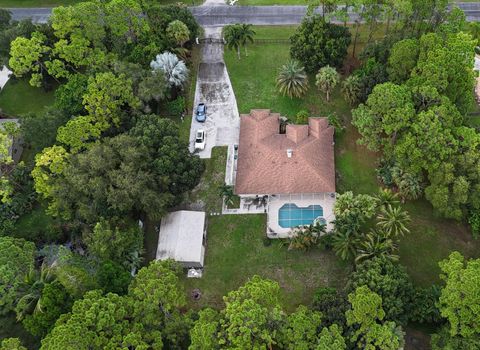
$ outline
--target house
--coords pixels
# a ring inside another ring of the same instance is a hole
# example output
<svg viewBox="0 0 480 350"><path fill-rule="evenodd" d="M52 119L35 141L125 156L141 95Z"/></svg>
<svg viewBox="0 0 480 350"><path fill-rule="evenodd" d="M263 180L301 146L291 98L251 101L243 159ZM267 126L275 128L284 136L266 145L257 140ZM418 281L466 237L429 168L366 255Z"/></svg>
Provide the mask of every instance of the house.
<svg viewBox="0 0 480 350"><path fill-rule="evenodd" d="M287 125L284 133L281 133L281 119L279 113L273 113L268 110L253 110L247 115L241 115L240 124L240 135L236 168L235 193L240 196L244 205L261 198L265 201L268 220L267 234L271 237L288 237L292 227L310 224L316 220L326 223L328 229L332 229L333 211L335 196L334 129L328 125L328 118L309 118L308 125Z"/></svg>
<svg viewBox="0 0 480 350"><path fill-rule="evenodd" d="M205 212L180 210L170 213L161 220L156 258L158 260L172 259L178 262L185 268L202 268L204 264L205 246Z"/></svg>

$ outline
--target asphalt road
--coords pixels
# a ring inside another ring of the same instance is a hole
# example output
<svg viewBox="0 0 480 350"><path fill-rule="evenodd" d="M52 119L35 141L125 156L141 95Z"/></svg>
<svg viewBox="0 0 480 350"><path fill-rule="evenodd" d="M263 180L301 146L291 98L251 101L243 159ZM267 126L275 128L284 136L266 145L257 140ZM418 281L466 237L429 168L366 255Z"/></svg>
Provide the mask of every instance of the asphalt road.
<svg viewBox="0 0 480 350"><path fill-rule="evenodd" d="M258 25L281 25L296 24L300 23L306 12L306 6L237 6L220 5L216 6L198 6L190 8L195 17L200 24L204 26L221 26L234 23L248 23ZM35 23L46 23L51 13L51 8L12 8L11 10L13 19L18 20L25 18L32 18ZM456 4L465 12L468 21L480 21L480 2L476 3L460 3ZM351 19L353 22L354 18L352 13Z"/></svg>

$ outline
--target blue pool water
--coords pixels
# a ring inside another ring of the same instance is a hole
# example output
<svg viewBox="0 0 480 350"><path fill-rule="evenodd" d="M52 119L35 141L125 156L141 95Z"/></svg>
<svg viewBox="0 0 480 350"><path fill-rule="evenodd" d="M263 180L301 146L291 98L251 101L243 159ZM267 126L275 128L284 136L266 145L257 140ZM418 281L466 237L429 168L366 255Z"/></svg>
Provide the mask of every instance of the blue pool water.
<svg viewBox="0 0 480 350"><path fill-rule="evenodd" d="M318 217L323 217L323 208L319 205L311 205L307 207L302 207L300 208L296 205L292 203L287 203L282 206L279 210L279 223L280 227L284 228L288 228L303 225L308 225L312 224L314 220Z"/></svg>

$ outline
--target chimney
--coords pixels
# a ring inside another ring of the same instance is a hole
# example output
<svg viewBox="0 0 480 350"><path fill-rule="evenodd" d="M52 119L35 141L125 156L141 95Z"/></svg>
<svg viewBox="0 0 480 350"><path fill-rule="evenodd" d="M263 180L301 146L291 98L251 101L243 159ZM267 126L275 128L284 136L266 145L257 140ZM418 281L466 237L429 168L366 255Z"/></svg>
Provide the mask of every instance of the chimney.
<svg viewBox="0 0 480 350"><path fill-rule="evenodd" d="M293 125L289 124L286 128L286 135L289 140L297 144L299 143L308 137L309 129L308 125Z"/></svg>
<svg viewBox="0 0 480 350"><path fill-rule="evenodd" d="M309 134L314 137L318 138L322 130L328 128L328 119L326 118L314 118L310 117L308 121L309 123Z"/></svg>
<svg viewBox="0 0 480 350"><path fill-rule="evenodd" d="M290 158L291 158L293 154L293 150L291 149L287 149L287 157Z"/></svg>

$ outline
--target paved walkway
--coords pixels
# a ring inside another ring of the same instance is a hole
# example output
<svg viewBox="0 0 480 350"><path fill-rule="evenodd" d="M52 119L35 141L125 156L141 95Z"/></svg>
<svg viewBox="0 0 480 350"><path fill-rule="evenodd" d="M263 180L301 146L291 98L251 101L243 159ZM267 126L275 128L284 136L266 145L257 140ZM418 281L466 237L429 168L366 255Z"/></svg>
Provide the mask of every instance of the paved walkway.
<svg viewBox="0 0 480 350"><path fill-rule="evenodd" d="M211 158L211 149L216 146L226 146L238 144L240 120L236 100L225 64L223 60L223 43L204 43L202 49L202 61L199 66L194 103L195 106L202 102L206 104L207 108L207 115L206 122L200 123L195 120L195 111L194 111L190 133L190 151L193 153L195 134L198 129L204 129L206 132L206 146L204 150L197 152L201 158ZM205 38L221 39L222 27L205 27Z"/></svg>

